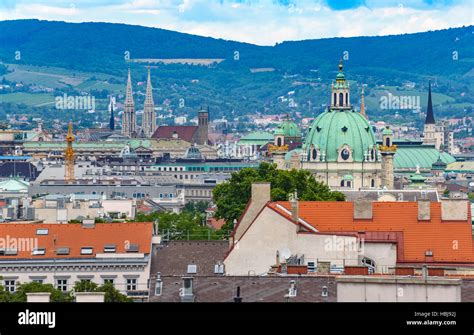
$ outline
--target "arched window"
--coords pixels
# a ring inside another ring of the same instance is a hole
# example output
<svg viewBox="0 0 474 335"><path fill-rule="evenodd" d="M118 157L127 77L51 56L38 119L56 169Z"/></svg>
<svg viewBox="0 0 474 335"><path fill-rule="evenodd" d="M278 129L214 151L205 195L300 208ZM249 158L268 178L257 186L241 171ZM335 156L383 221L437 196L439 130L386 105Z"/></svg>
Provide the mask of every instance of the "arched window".
<svg viewBox="0 0 474 335"><path fill-rule="evenodd" d="M375 186L375 181L373 178L371 181L371 187L374 188Z"/></svg>
<svg viewBox="0 0 474 335"><path fill-rule="evenodd" d="M351 185L351 181L347 181L347 187L349 187L350 189Z"/></svg>
<svg viewBox="0 0 474 335"><path fill-rule="evenodd" d="M335 92L333 95L333 105L337 105L337 95Z"/></svg>
<svg viewBox="0 0 474 335"><path fill-rule="evenodd" d="M312 160L316 160L317 158L317 151L318 150L314 149L312 151Z"/></svg>
<svg viewBox="0 0 474 335"><path fill-rule="evenodd" d="M387 137L385 143L386 146L389 147L390 147L390 139L391 138Z"/></svg>
<svg viewBox="0 0 474 335"><path fill-rule="evenodd" d="M374 161L375 159L375 149L372 149L371 152L371 160Z"/></svg>
<svg viewBox="0 0 474 335"><path fill-rule="evenodd" d="M277 139L277 146L282 146L282 139L283 138L279 137Z"/></svg>
<svg viewBox="0 0 474 335"><path fill-rule="evenodd" d="M345 105L348 106L349 104L348 97L348 93L346 93L345 96Z"/></svg>
<svg viewBox="0 0 474 335"><path fill-rule="evenodd" d="M343 187L344 187L344 180L341 180L340 186Z"/></svg>
<svg viewBox="0 0 474 335"><path fill-rule="evenodd" d="M339 93L339 101L338 105L341 106L343 106L343 93Z"/></svg>

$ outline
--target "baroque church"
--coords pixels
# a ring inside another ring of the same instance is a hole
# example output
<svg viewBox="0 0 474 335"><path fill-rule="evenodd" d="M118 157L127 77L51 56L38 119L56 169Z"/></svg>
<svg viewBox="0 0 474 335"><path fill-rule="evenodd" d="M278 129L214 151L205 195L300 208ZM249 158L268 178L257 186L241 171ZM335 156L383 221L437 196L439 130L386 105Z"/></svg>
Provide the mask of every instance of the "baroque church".
<svg viewBox="0 0 474 335"><path fill-rule="evenodd" d="M351 104L350 95L350 88L343 71L343 65L341 60L336 80L331 84L331 93L330 104L325 112L317 117L309 129L299 154L294 150L289 158L291 168L301 168L311 171L317 180L322 182L334 189L343 188L377 188L382 187L393 188L393 158L396 148L392 142L392 133L388 128L384 132L384 144L378 147L375 135L365 115L364 104L362 95L361 112L356 111ZM285 147L280 146L282 150L274 150L273 159L277 166L282 166L282 159ZM279 141L274 145L282 144L282 139L274 138Z"/></svg>

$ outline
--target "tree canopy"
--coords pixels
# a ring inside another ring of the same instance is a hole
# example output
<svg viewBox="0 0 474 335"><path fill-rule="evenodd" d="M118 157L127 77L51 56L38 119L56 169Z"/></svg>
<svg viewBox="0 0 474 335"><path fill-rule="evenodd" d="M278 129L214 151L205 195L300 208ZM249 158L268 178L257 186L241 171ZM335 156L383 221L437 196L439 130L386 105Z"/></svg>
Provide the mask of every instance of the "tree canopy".
<svg viewBox="0 0 474 335"><path fill-rule="evenodd" d="M258 168L245 168L233 174L229 180L221 184L217 185L213 192L214 201L217 205L218 209L216 213L217 217L226 219L228 228L232 226L234 220L239 218L251 196L251 184L255 182L271 182L271 201L283 201L288 200L289 195L296 191L300 200L307 201L344 201L345 197L342 193L335 191L331 191L328 186L320 182L316 181L312 174L306 170L278 170L275 164L261 163Z"/></svg>

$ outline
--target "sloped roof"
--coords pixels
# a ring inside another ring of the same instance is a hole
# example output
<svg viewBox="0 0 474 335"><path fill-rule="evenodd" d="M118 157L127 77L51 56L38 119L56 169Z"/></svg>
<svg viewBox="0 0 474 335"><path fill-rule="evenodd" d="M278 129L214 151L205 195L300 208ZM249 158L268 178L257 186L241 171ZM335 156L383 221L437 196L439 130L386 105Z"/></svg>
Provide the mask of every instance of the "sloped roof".
<svg viewBox="0 0 474 335"><path fill-rule="evenodd" d="M13 192L27 191L29 186L29 183L19 179L13 178L0 182L0 191L15 191Z"/></svg>
<svg viewBox="0 0 474 335"><path fill-rule="evenodd" d="M240 138L239 143L244 144L257 144L261 145L273 141L274 137L271 133L266 132L262 131L255 131L257 132L252 132L245 135Z"/></svg>
<svg viewBox="0 0 474 335"><path fill-rule="evenodd" d="M399 146L394 156L394 169L415 169L418 164L421 169L431 169L433 163L437 161L439 157L444 163L449 164L455 162L455 158L448 154L444 152L440 152L435 148L431 146L425 146L422 145L418 146L410 146L405 147Z"/></svg>
<svg viewBox="0 0 474 335"><path fill-rule="evenodd" d="M418 202L373 202L373 218L369 220L353 219L353 202L331 202L299 201L299 214L300 218L307 222L320 232L343 233L349 232L358 233L362 232L371 233L384 232L384 235L399 232L403 234L403 238L398 240L398 248L401 253L398 261L411 262L426 262L425 253L429 249L434 253L433 262L452 262L463 263L474 262L473 243L470 212L466 221L441 221L441 202L430 202L431 219L426 221L418 221ZM289 202L271 202L268 206L287 218L288 212L292 210ZM453 247L453 241L457 241L457 249ZM280 206L284 207L287 210L282 210Z"/></svg>
<svg viewBox="0 0 474 335"><path fill-rule="evenodd" d="M86 258L95 258L97 253L103 253L105 245L116 245L116 253L126 253L126 240L133 244L138 244L139 248L138 253L142 253L149 254L151 249L152 227L152 223L122 223L118 224L108 223L103 223L97 224L92 228L85 228L80 224L13 224L7 223L0 225L0 236L8 236L17 239L37 239L37 248L46 248L45 255L32 255L32 250L17 250L17 255L5 256L0 256L0 260L19 259ZM81 255L81 247L93 247L93 253L89 255ZM69 255L57 255L55 251L58 248L69 248ZM37 235L37 229L48 229L48 235ZM5 245L8 250L14 246ZM56 243L53 243L53 238Z"/></svg>
<svg viewBox="0 0 474 335"><path fill-rule="evenodd" d="M157 139L162 138L173 138L173 134L176 133L180 139L182 139L188 142L192 142L195 134L199 126L159 126L155 131L152 137Z"/></svg>

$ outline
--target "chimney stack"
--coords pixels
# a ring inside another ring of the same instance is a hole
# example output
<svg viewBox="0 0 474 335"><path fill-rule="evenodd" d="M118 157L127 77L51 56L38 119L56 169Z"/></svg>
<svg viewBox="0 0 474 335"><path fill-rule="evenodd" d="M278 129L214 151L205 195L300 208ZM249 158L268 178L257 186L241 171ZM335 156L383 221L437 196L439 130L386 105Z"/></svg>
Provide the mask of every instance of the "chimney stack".
<svg viewBox="0 0 474 335"><path fill-rule="evenodd" d="M297 223L299 218L299 214L298 201L297 192L295 191L294 193L290 194L289 201L290 199L291 208L291 212L292 220Z"/></svg>
<svg viewBox="0 0 474 335"><path fill-rule="evenodd" d="M239 239L251 223L263 208L271 199L271 188L270 183L266 182L258 182L256 183L252 183L251 188L251 198L245 210L238 223L234 226L233 241L234 245Z"/></svg>

